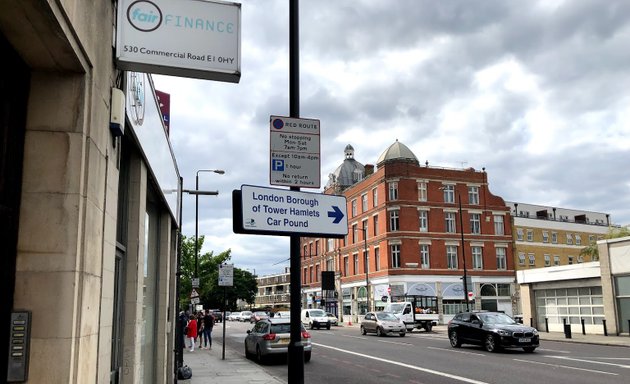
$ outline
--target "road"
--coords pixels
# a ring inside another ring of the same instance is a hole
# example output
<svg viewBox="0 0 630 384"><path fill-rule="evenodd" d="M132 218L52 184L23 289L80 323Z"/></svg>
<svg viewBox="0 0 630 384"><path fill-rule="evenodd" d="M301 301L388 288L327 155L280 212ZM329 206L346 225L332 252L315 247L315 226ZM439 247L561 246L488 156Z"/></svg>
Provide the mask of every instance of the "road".
<svg viewBox="0 0 630 384"><path fill-rule="evenodd" d="M305 364L305 383L344 383L379 384L394 380L396 384L497 383L524 384L535 383L556 383L587 384L626 383L630 372L630 350L624 347L541 341L541 347L533 353L526 353L521 350L509 350L498 353L489 353L479 347L466 345L457 349L450 346L444 329L429 333L415 331L404 337L395 336L379 337L369 334L363 337L357 327L334 327L330 330L309 330L314 345L311 362ZM252 328L249 323L227 322L226 347L242 351L246 330ZM264 368L273 375L287 380L287 364L281 361L266 364ZM214 332L215 337L220 337L221 332Z"/></svg>

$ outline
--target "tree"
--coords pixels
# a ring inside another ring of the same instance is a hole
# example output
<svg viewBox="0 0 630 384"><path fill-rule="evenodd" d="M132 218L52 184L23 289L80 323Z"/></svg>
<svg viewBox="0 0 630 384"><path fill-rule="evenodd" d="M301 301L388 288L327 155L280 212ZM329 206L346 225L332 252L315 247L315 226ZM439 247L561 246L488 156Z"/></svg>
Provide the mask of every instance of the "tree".
<svg viewBox="0 0 630 384"><path fill-rule="evenodd" d="M593 261L599 260L599 254L598 247L596 241L592 241L589 245L585 247L581 250L579 255L583 257L588 256ZM630 236L630 227L610 227L608 233L604 237L604 239L610 239L622 237Z"/></svg>
<svg viewBox="0 0 630 384"><path fill-rule="evenodd" d="M224 292L227 303L225 309L231 311L236 309L236 304L239 299L251 304L254 303L257 290L257 283L255 278L251 273L234 267L233 287L218 287L218 272L220 264L228 263L231 258L231 248L215 256L212 251L199 255L198 264L198 270L200 286L197 290L201 302L205 308L215 308L224 309L223 302ZM192 288L192 280L195 270L195 238L182 236L181 272L180 287L180 305L185 308L189 307ZM201 251L204 240L204 236L199 236L197 247Z"/></svg>

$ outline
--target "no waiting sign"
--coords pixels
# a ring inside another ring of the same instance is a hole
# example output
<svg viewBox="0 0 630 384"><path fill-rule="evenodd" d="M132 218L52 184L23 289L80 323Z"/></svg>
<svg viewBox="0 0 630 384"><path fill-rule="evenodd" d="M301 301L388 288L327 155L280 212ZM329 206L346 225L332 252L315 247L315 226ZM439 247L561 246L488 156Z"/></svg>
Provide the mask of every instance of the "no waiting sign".
<svg viewBox="0 0 630 384"><path fill-rule="evenodd" d="M219 278L218 285L221 286L233 286L233 264L221 264L219 267Z"/></svg>

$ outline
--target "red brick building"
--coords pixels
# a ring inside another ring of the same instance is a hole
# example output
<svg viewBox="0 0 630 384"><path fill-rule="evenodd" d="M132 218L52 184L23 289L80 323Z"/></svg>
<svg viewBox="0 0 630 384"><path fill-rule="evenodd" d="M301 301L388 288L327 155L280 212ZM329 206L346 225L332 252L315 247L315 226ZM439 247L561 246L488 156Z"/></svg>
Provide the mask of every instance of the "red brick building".
<svg viewBox="0 0 630 384"><path fill-rule="evenodd" d="M497 309L513 313L514 272L510 212L503 199L489 192L485 170L479 171L472 168L458 169L420 165L416 157L408 147L397 141L383 152L375 166L363 165L354 159L354 150L349 144L345 149L345 161L331 174L325 193L343 194L347 199L349 233L344 239L302 238L302 286L304 307L322 307L343 317L345 321L358 321L366 311L384 307L386 297L411 294L437 296L442 322L447 322L453 315L466 307L463 277L465 267L469 280L468 291L473 293L475 300L469 304L476 309ZM335 291L321 291L321 271L335 271ZM365 257L366 249L368 262L366 271Z"/></svg>

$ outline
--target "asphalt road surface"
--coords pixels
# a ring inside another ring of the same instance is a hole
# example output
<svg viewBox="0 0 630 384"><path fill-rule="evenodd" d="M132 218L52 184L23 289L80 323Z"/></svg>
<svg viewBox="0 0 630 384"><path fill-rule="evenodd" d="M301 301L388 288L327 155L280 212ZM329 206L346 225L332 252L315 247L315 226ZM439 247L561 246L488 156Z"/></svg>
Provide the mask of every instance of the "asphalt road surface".
<svg viewBox="0 0 630 384"><path fill-rule="evenodd" d="M521 350L508 350L497 353L488 353L482 347L464 345L460 348L451 348L444 329L429 333L415 331L403 337L395 336L379 337L369 334L362 337L358 327L334 327L330 330L310 330L313 344L312 360L305 364L305 382L314 384L335 383L379 384L391 382L397 384L485 383L510 384L548 383L587 384L627 383L630 372L630 350L624 347L541 341L541 346L533 353L527 353ZM234 349L244 354L243 341L247 331L253 326L248 323L227 322L226 347ZM285 361L277 360L263 365L266 370L276 377L287 380L287 365ZM214 338L221 337L221 332L214 332Z"/></svg>

